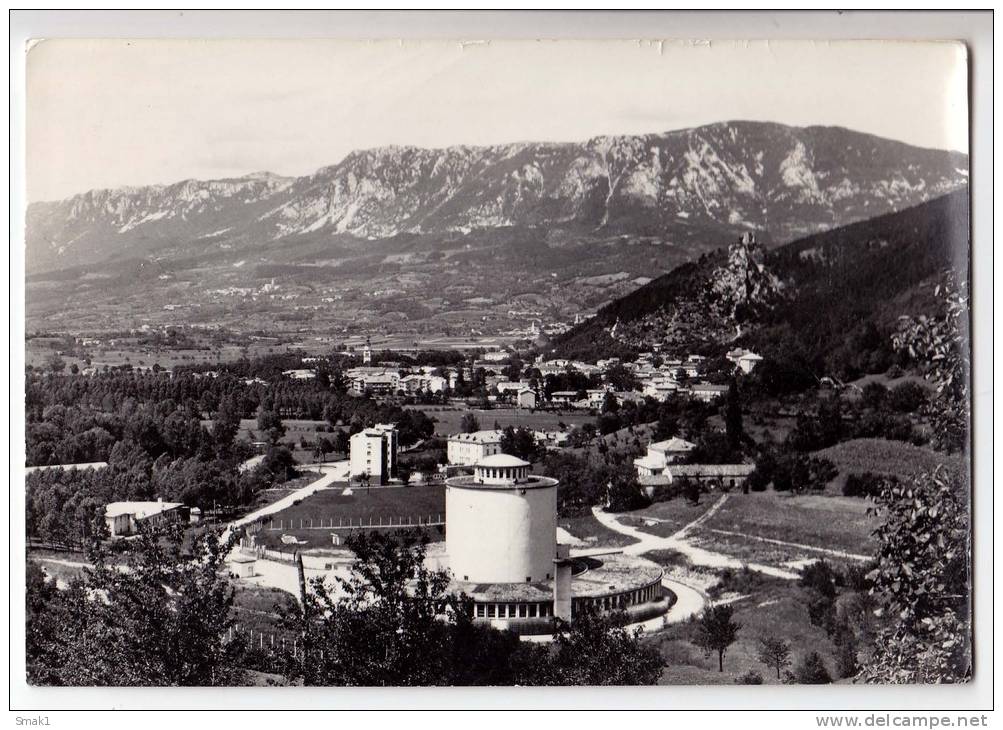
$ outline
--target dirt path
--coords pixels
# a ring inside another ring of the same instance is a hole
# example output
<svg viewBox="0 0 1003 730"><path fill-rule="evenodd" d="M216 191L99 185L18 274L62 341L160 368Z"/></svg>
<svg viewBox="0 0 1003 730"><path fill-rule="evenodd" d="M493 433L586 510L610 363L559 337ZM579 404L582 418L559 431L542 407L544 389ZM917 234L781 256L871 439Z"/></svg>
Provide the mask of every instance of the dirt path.
<svg viewBox="0 0 1003 730"><path fill-rule="evenodd" d="M636 542L623 548L625 554L639 555L656 550L668 550L678 552L685 556L692 565L716 568L726 568L741 569L745 567L760 573L788 580L800 579L800 573L758 563L744 563L730 556L692 545L687 539L688 533L701 525L713 516L729 498L726 493L702 515L679 530L670 537L660 537L620 523L616 515L602 511L598 506L593 508L593 514L599 522L609 529L633 538Z"/></svg>
<svg viewBox="0 0 1003 730"><path fill-rule="evenodd" d="M683 538L694 529L702 525L712 517L727 502L729 495L724 493L712 506L696 519L689 523L672 535L669 539L674 539L678 540Z"/></svg>

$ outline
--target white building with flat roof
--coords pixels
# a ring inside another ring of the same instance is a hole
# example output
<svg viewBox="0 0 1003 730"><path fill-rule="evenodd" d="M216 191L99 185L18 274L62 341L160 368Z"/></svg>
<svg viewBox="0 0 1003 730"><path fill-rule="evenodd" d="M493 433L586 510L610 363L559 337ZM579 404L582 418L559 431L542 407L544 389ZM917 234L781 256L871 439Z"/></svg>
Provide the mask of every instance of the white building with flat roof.
<svg viewBox="0 0 1003 730"><path fill-rule="evenodd" d="M390 424L379 424L373 427L367 428L351 436L350 441L350 478L355 479L366 476L373 482L380 485L387 483L396 469L398 444L396 427Z"/></svg>
<svg viewBox="0 0 1003 730"><path fill-rule="evenodd" d="M452 435L447 439L447 459L449 464L471 466L476 464L486 458L501 453L501 443L503 432L499 430L485 430L468 433L463 433Z"/></svg>

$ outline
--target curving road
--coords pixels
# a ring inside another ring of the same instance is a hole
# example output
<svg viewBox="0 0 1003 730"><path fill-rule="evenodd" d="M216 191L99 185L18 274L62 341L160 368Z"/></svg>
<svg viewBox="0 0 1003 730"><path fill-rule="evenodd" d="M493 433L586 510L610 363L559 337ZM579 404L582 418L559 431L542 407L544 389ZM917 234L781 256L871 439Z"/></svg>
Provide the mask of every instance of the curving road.
<svg viewBox="0 0 1003 730"><path fill-rule="evenodd" d="M342 461L313 464L307 466L318 469L322 474L320 478L280 499L229 523L223 534L223 542L227 540L234 529L252 523L265 516L279 512L292 506L297 502L321 490L330 488L335 482L347 482L349 478L350 464L346 459Z"/></svg>

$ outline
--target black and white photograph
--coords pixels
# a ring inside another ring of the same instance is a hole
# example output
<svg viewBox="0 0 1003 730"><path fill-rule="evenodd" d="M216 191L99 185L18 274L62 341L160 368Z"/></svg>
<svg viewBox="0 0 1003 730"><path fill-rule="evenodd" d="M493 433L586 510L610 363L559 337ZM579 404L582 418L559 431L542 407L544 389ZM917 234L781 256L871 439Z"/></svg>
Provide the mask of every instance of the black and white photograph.
<svg viewBox="0 0 1003 730"><path fill-rule="evenodd" d="M972 266L968 46L955 40L544 40L139 38L34 38L24 50L23 330L12 320L11 349L23 349L23 447L12 444L12 551L24 603L21 678L30 688L349 687L764 686L741 695L806 685L967 685L980 670L973 619Z"/></svg>

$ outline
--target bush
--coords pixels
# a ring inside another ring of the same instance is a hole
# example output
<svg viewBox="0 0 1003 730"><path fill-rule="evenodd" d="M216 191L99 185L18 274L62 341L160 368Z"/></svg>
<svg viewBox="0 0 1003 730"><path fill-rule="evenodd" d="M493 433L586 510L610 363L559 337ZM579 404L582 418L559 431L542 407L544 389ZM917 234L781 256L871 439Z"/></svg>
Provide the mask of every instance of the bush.
<svg viewBox="0 0 1003 730"><path fill-rule="evenodd" d="M880 493L884 483L885 478L870 472L866 472L862 474L852 474L848 475L842 491L844 496L853 497L875 497Z"/></svg>
<svg viewBox="0 0 1003 730"><path fill-rule="evenodd" d="M887 387L878 382L871 382L864 386L862 390L862 399L865 406L876 409L881 408L887 399L888 391Z"/></svg>
<svg viewBox="0 0 1003 730"><path fill-rule="evenodd" d="M836 586L839 577L828 562L820 560L810 564L803 569L799 584L802 587L813 590L830 599L834 599L837 592Z"/></svg>
<svg viewBox="0 0 1003 730"><path fill-rule="evenodd" d="M748 566L744 566L740 569L734 570L728 567L720 572L720 581L707 592L713 597L718 597L724 593L730 592L742 594L749 594L762 586L766 580L761 574L751 570Z"/></svg>
<svg viewBox="0 0 1003 730"><path fill-rule="evenodd" d="M832 632L836 619L836 608L833 600L816 592L812 592L809 599L808 608L809 618L812 625L824 629L828 634Z"/></svg>
<svg viewBox="0 0 1003 730"><path fill-rule="evenodd" d="M917 383L909 381L899 384L888 393L887 401L890 408L901 413L915 413L927 400L927 391Z"/></svg>
<svg viewBox="0 0 1003 730"><path fill-rule="evenodd" d="M806 655L793 674L793 682L800 684L828 684L832 682L832 678L820 654L814 651Z"/></svg>
<svg viewBox="0 0 1003 730"><path fill-rule="evenodd" d="M864 565L856 564L848 566L844 571L843 582L850 590L857 592L862 592L869 591L872 585L867 576L870 571L876 566L872 563Z"/></svg>
<svg viewBox="0 0 1003 730"><path fill-rule="evenodd" d="M841 679L853 677L859 672L860 666L858 662L856 641L852 632L845 623L837 628L834 637L834 641L837 645L835 674Z"/></svg>
<svg viewBox="0 0 1003 730"><path fill-rule="evenodd" d="M760 685L764 683L763 676L754 670L750 670L735 680L735 684L744 685Z"/></svg>

